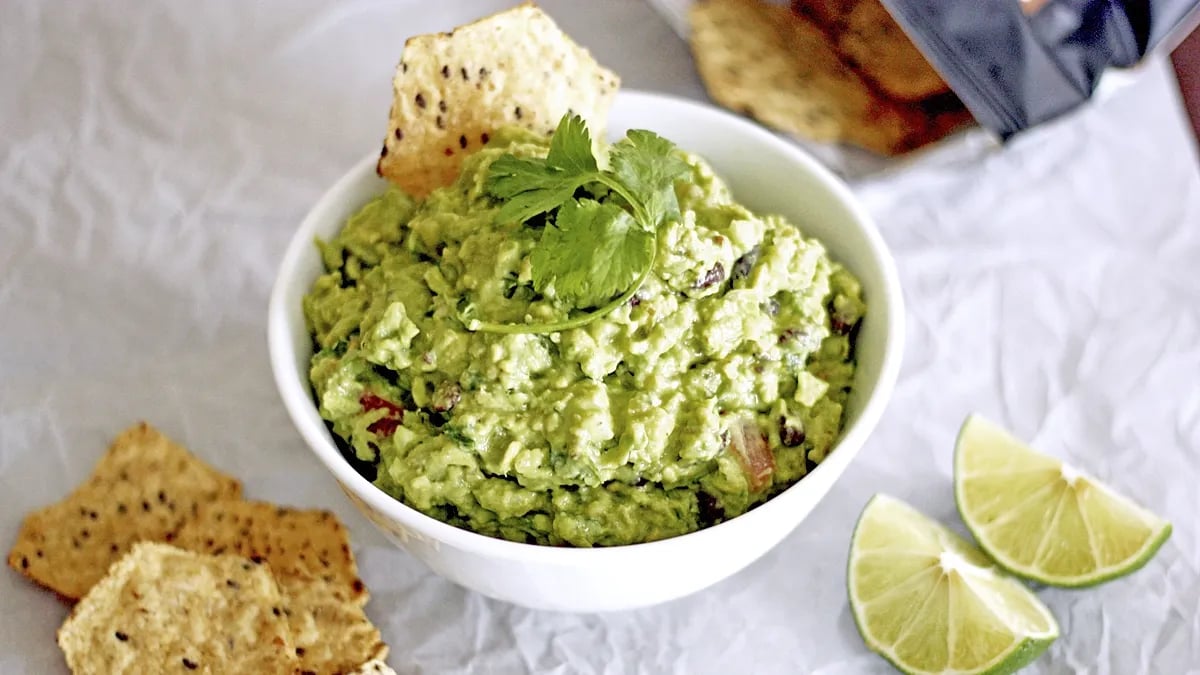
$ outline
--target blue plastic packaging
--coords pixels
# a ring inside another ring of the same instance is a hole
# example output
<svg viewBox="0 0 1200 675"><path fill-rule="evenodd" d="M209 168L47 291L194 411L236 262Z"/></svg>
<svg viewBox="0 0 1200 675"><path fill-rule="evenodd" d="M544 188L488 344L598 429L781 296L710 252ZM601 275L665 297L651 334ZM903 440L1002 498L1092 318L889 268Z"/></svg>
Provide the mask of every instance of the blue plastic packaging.
<svg viewBox="0 0 1200 675"><path fill-rule="evenodd" d="M1167 43L1183 29L1194 26L1199 0L1051 0L1047 2L1022 2L1018 0L881 0L980 123L1005 138L1064 113L1089 100L1105 68L1132 66L1158 45Z"/></svg>

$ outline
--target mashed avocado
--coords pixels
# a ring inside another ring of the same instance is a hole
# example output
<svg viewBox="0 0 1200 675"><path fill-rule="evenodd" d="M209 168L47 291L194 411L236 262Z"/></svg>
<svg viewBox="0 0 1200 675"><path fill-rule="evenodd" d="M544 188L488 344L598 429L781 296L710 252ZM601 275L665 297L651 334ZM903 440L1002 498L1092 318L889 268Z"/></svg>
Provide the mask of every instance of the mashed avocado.
<svg viewBox="0 0 1200 675"><path fill-rule="evenodd" d="M497 203L483 189L489 166L500 155L545 156L546 140L508 130L466 161L459 181L418 203L394 188L364 206L334 239L320 244L327 270L303 301L315 345L310 374L320 413L343 444L343 451L387 493L434 518L483 534L531 543L580 546L632 544L675 536L736 516L801 478L825 457L839 434L853 371L853 333L864 310L858 281L790 223L777 216L758 216L736 203L702 158L684 154L690 175L675 186L683 218L660 230L655 267L629 303L581 328L546 334L503 334L469 331L461 318L474 315L493 323L554 322L573 309L532 287L529 254L543 230L535 226L496 222Z"/></svg>

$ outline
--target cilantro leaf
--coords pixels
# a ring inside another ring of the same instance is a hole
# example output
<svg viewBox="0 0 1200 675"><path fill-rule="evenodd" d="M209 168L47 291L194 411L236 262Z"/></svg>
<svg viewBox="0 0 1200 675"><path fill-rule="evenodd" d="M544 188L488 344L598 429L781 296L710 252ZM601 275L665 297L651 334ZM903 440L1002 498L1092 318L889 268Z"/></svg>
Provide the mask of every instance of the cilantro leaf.
<svg viewBox="0 0 1200 675"><path fill-rule="evenodd" d="M644 130L630 130L626 137L613 145L610 157L612 172L629 192L639 197L645 216L650 222L645 225L656 230L666 219L676 219L680 217L678 202L674 190L675 181L682 178L688 171L688 166L675 152L675 145L652 132Z"/></svg>
<svg viewBox="0 0 1200 675"><path fill-rule="evenodd" d="M491 194L505 201L496 215L497 221L522 223L541 213L554 210L570 199L581 184L581 177L547 165L545 160L538 158L519 158L512 155L505 155L495 160L489 170L488 189Z"/></svg>
<svg viewBox="0 0 1200 675"><path fill-rule="evenodd" d="M569 114L563 117L552 137L546 161L549 165L562 170L579 174L598 172L597 160L592 153L592 141L584 121L579 115Z"/></svg>
<svg viewBox="0 0 1200 675"><path fill-rule="evenodd" d="M541 213L551 211L570 199L578 188L599 178L597 162L592 152L592 142L584 121L577 115L564 115L551 139L547 158L519 158L512 155L504 155L493 162L489 169L488 189L491 194L505 201L497 215L501 222L524 222Z"/></svg>
<svg viewBox="0 0 1200 675"><path fill-rule="evenodd" d="M534 287L543 292L552 284L558 296L578 307L594 307L609 300L635 283L652 262L655 237L640 226L627 211L612 203L602 203L592 200L570 200L561 207L555 223L546 228L539 243L532 253L531 262Z"/></svg>
<svg viewBox="0 0 1200 675"><path fill-rule="evenodd" d="M471 329L502 333L553 332L581 326L612 311L632 297L651 272L656 253L658 229L668 220L680 217L674 186L689 170L672 143L647 130L633 130L610 148L609 169L600 169L585 122L575 114L564 115L552 137L546 158L521 158L509 154L496 159L490 167L485 189L502 202L495 218L504 223L522 223L543 212L556 214L531 252L530 267L535 289L544 293L553 287L553 294L575 309L595 308L549 324L497 324L459 316ZM612 194L600 199L576 200L576 190L590 184L604 185Z"/></svg>

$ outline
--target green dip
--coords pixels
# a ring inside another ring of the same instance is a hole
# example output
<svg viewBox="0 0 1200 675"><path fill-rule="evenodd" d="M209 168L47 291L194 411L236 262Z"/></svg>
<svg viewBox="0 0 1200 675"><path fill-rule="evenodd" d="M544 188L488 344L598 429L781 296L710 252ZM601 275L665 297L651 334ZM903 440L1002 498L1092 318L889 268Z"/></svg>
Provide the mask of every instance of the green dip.
<svg viewBox="0 0 1200 675"><path fill-rule="evenodd" d="M854 368L852 335L864 311L859 281L781 216L758 216L737 203L702 158L684 154L691 175L675 185L683 220L665 225L659 234L656 262L646 282L629 303L581 328L546 334L503 334L468 331L461 316L508 323L559 321L575 309L531 287L529 253L542 231L534 226L495 222L496 202L483 191L489 164L501 155L546 156L548 141L516 130L496 134L489 146L467 159L458 181L418 202L393 188L364 206L332 241L319 243L327 271L304 299L304 312L316 346L310 373L320 413L343 444L343 450L382 490L425 514L481 534L530 543L578 546L622 545L674 537L738 515L801 478L827 455L839 435Z"/></svg>

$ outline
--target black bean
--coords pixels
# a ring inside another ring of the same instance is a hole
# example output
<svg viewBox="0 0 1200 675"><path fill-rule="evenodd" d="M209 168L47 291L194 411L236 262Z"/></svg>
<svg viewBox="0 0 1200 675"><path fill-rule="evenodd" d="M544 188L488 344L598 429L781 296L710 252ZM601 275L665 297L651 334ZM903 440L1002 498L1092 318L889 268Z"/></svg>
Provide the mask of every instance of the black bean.
<svg viewBox="0 0 1200 675"><path fill-rule="evenodd" d="M696 283L695 288L700 289L707 288L720 283L725 280L725 270L722 264L718 262L704 274L700 280Z"/></svg>
<svg viewBox="0 0 1200 675"><path fill-rule="evenodd" d="M807 335L807 330L803 328L787 328L782 331L779 338L779 343L782 344Z"/></svg>
<svg viewBox="0 0 1200 675"><path fill-rule="evenodd" d="M723 509L718 503L715 497L702 490L697 493L697 504L699 512L699 521L702 527L710 526L719 522L725 518L725 514Z"/></svg>
<svg viewBox="0 0 1200 675"><path fill-rule="evenodd" d="M731 274L731 279L736 280L747 277L750 273L756 263L760 253L760 248L755 246L736 260L733 266Z"/></svg>
<svg viewBox="0 0 1200 675"><path fill-rule="evenodd" d="M783 445L789 447L796 447L802 444L805 439L805 432L802 424L798 421L793 422L789 421L787 417L781 416L779 420L779 430L780 440Z"/></svg>

